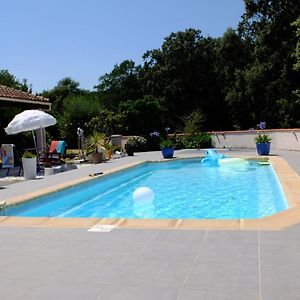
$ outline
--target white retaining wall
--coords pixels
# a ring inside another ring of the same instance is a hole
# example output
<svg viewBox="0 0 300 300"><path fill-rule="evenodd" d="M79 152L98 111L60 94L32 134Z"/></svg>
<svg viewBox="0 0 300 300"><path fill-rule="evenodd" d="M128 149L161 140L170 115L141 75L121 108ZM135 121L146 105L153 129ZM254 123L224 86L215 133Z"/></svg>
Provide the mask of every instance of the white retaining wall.
<svg viewBox="0 0 300 300"><path fill-rule="evenodd" d="M256 146L254 140L258 133L270 135L272 139L271 144L271 149L292 150L296 150L300 151L300 128L295 129L277 129L267 130L229 131L225 131L211 132L212 136L212 141L213 147L218 148L255 148Z"/></svg>
<svg viewBox="0 0 300 300"><path fill-rule="evenodd" d="M249 148L257 148L254 139L258 133L266 134L272 137L271 145L271 149L291 150L295 150L300 151L300 128L293 129L276 129L266 130L228 131L224 131L210 132L212 137L212 143L213 147L218 148ZM123 149L127 141L131 136L120 136L120 141Z"/></svg>

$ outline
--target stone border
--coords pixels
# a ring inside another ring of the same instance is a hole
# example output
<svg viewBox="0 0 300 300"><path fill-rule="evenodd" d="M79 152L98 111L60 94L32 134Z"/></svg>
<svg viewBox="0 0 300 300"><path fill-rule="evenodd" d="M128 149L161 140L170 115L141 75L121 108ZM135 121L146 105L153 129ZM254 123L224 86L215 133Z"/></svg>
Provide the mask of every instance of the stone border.
<svg viewBox="0 0 300 300"><path fill-rule="evenodd" d="M197 220L183 219L135 219L113 218L59 218L37 217L33 218L27 217L0 217L0 226L24 226L47 227L70 228L89 228L95 225L114 225L121 228L170 229L196 229L205 230L209 229L228 230L280 230L293 225L300 223L300 178L296 173L283 158L275 156L270 156L269 159L280 181L289 205L288 209L277 214L259 219L214 220L209 220L201 219ZM32 193L10 199L5 202L10 204L14 204L34 199L50 193L98 178L98 176L88 176L80 179L71 181ZM142 164L147 161L141 161L117 168L108 171L104 176L129 168ZM258 158L245 157L248 159L260 159Z"/></svg>

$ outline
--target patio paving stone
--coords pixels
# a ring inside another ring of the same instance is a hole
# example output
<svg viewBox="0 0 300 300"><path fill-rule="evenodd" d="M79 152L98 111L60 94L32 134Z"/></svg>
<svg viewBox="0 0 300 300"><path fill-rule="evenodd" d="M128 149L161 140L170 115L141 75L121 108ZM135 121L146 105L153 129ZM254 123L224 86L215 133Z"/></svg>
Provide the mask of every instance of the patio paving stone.
<svg viewBox="0 0 300 300"><path fill-rule="evenodd" d="M25 299L44 299L139 300L157 299L170 300L191 300L195 299L216 300L295 300L300 298L300 224L281 231L211 230L153 229L137 229L117 228L107 233L95 232L88 232L86 228L14 227L15 226L0 227L0 299L16 300ZM68 172L51 176L51 179L17 183L0 190L1 197L17 194L52 184L82 176L98 169L105 170L109 165L105 164L82 170L77 173ZM288 151L275 151L285 158L300 175L300 153ZM160 157L159 153L153 153L152 158ZM141 154L129 160L137 161ZM120 159L121 164L129 163L124 160ZM242 153L254 153L249 150Z"/></svg>

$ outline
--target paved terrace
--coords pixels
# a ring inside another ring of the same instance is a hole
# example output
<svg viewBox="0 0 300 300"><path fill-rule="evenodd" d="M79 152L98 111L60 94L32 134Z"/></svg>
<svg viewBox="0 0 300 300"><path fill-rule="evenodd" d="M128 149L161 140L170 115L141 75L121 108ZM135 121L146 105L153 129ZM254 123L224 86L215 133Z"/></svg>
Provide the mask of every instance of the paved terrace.
<svg viewBox="0 0 300 300"><path fill-rule="evenodd" d="M90 232L81 228L51 228L12 226L0 226L0 283L0 299L157 299L261 299L300 299L300 224L281 231L203 230L115 229L108 233ZM17 183L5 186L0 191L1 200L20 194L30 192L101 171L105 172L120 165L126 165L144 158L155 159L161 158L159 153L142 153L132 157L124 158L55 175L42 179ZM276 151L272 154L281 154L300 175L300 152ZM254 151L229 151L229 155L255 155ZM199 155L204 152L190 151L181 151L175 154L181 156Z"/></svg>

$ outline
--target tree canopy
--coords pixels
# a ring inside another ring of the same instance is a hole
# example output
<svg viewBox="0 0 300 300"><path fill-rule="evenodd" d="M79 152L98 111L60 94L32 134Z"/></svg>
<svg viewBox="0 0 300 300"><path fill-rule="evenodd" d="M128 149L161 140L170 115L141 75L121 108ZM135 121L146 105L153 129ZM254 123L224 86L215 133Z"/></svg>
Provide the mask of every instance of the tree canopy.
<svg viewBox="0 0 300 300"><path fill-rule="evenodd" d="M73 141L78 125L88 133L97 130L109 135L113 133L148 135L152 131L170 127L173 132L182 130L186 125L184 120L194 119L190 116L197 116L199 130L216 130L249 129L264 120L269 128L300 126L300 4L298 0L245 0L245 10L237 29L228 28L219 38L204 37L199 29L189 28L183 31L169 33L160 48L146 51L141 65L137 65L131 60L126 60L114 66L111 72L100 76L94 91L81 90L79 82L69 77L60 80L54 88L43 92L44 96L49 97L52 103L53 113L59 120L58 125L59 131L52 131L53 135L61 134ZM0 84L6 85L25 90L30 88L25 80L20 82L6 70L1 70L0 75Z"/></svg>
<svg viewBox="0 0 300 300"><path fill-rule="evenodd" d="M31 93L32 91L32 86L28 84L28 83L27 79L23 79L22 81L18 80L14 75L10 73L7 69L2 69L4 70L0 70L0 84L5 86L9 87L23 91Z"/></svg>

